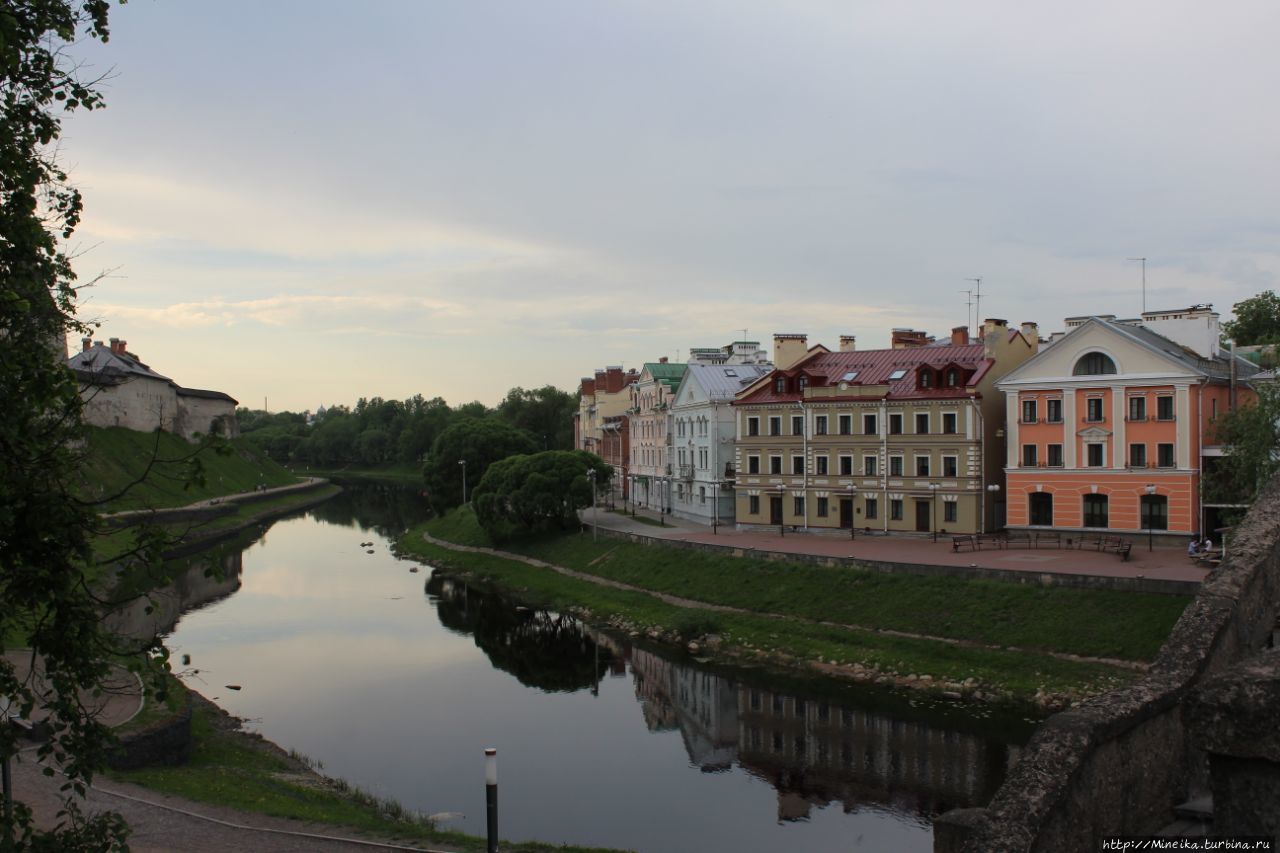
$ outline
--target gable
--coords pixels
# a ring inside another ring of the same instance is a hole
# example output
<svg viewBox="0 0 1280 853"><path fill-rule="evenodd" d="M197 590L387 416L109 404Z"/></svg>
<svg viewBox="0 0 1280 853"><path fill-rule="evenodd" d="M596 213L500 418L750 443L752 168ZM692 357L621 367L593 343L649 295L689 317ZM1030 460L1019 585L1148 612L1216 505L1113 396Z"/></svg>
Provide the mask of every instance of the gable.
<svg viewBox="0 0 1280 853"><path fill-rule="evenodd" d="M1090 321L1039 352L999 381L996 387L1003 387L1009 384L1034 384L1038 382L1089 381L1090 377L1073 375L1078 360L1090 352L1102 352L1115 363L1117 374L1091 378L1101 382L1126 376L1149 376L1197 378L1200 374L1185 364L1156 351L1102 322Z"/></svg>

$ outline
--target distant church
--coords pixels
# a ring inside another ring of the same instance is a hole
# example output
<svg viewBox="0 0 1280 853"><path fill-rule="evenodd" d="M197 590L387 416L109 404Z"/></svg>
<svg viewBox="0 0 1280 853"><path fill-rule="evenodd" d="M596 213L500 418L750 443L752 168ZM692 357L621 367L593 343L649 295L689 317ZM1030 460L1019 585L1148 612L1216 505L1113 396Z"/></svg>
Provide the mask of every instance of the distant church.
<svg viewBox="0 0 1280 853"><path fill-rule="evenodd" d="M127 349L127 341L111 338L108 346L87 336L82 339L82 350L69 357L66 363L79 380L85 423L101 427L117 426L138 431L149 432L159 428L181 436L189 441L208 434L232 437L240 435L236 414L237 400L222 392L185 388L153 370Z"/></svg>

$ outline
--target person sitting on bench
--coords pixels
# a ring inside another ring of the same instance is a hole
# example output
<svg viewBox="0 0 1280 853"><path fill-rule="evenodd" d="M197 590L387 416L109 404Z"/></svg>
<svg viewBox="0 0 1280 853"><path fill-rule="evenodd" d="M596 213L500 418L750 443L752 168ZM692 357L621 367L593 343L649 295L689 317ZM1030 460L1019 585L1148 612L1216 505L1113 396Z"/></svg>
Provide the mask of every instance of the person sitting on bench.
<svg viewBox="0 0 1280 853"><path fill-rule="evenodd" d="M1200 541L1194 536L1190 541L1187 547L1187 556L1191 558L1198 558L1201 553Z"/></svg>

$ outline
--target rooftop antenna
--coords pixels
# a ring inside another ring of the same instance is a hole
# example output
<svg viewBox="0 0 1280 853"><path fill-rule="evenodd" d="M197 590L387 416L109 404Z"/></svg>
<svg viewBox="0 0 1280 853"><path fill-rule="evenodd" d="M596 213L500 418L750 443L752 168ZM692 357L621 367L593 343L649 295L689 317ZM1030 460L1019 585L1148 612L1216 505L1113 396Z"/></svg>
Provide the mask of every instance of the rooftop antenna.
<svg viewBox="0 0 1280 853"><path fill-rule="evenodd" d="M973 305L973 289L959 290L959 292L966 294L966 307L967 311L966 316L966 323L971 322L970 317L972 313ZM971 325L969 329L973 330L975 326Z"/></svg>
<svg viewBox="0 0 1280 853"><path fill-rule="evenodd" d="M1142 268L1142 311L1145 315L1147 311L1146 294L1146 281L1145 270L1147 258L1145 257L1129 257L1127 261L1137 261L1141 262Z"/></svg>
<svg viewBox="0 0 1280 853"><path fill-rule="evenodd" d="M981 319L980 305L981 297L981 290L982 276L964 279L976 283L976 288L974 292L974 328L977 329Z"/></svg>

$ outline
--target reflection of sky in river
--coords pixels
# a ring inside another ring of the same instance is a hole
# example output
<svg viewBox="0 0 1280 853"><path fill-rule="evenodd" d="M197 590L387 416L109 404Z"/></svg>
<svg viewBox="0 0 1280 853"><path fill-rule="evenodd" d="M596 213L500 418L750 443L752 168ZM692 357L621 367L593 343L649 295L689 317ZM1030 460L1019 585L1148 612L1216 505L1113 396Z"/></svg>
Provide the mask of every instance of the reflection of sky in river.
<svg viewBox="0 0 1280 853"><path fill-rule="evenodd" d="M632 677L603 677L598 698L586 691L551 693L523 686L511 675L494 668L471 636L445 630L422 589L429 572L409 573L410 563L393 560L383 539L356 529L299 518L278 523L244 554L243 588L230 598L183 617L169 645L175 654L189 653L204 682L193 685L276 742L322 761L325 771L424 812L461 811L467 818L451 825L479 835L484 831L483 747L499 748L501 826L504 837L627 847L644 851L931 850L931 833L924 818L870 801L812 805L805 820L779 823L779 795L769 783L735 764L729 772L705 773L692 765L680 730L649 731ZM376 537L372 556L358 543Z"/></svg>

